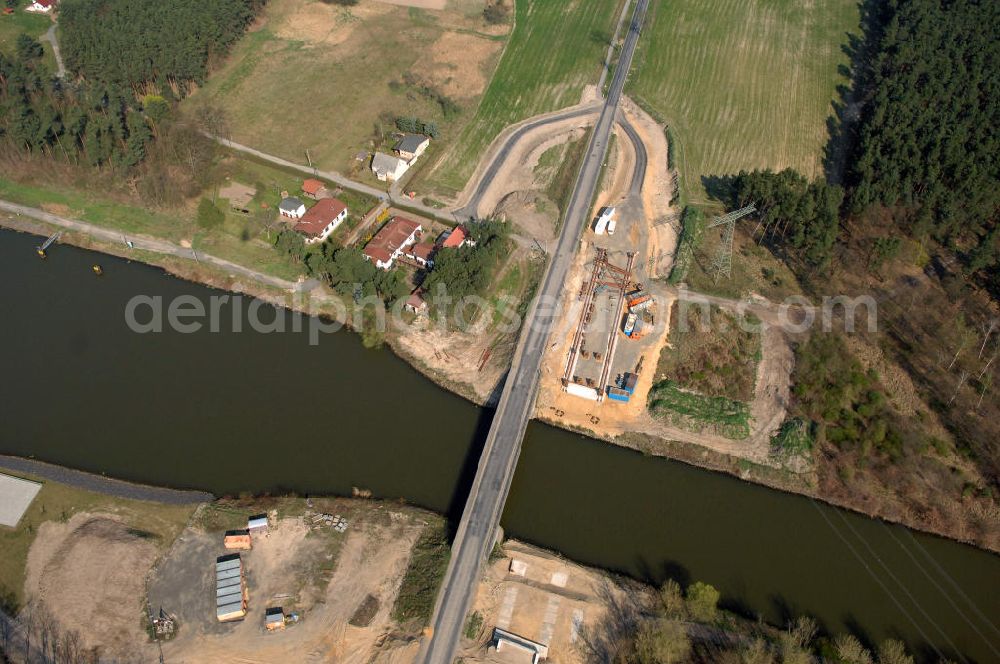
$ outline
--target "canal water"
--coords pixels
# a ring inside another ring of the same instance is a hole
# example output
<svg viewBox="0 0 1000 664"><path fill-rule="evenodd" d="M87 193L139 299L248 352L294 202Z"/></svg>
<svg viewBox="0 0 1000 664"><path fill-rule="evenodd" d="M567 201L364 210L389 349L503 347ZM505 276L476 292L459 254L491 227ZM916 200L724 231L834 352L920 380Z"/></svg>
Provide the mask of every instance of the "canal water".
<svg viewBox="0 0 1000 664"><path fill-rule="evenodd" d="M0 451L142 482L208 490L218 494L271 491L348 494L354 486L454 515L459 515L492 414L434 386L387 350L365 350L353 333L327 334L313 347L305 333L234 332L230 324L235 306L245 315L251 299L223 305L219 332L136 334L125 325L125 306L134 295L208 298L226 294L176 279L155 268L57 244L44 262L33 253L37 238L0 230ZM926 661L936 661L939 652L960 661L1000 662L1000 557L967 546L918 533L672 461L646 456L533 422L529 429L502 523L508 534L564 553L569 558L656 582L670 576L684 583L699 579L719 587L726 606L781 624L789 615L810 614L831 633L849 630L873 642L889 636L903 638ZM261 319L290 315L267 308ZM104 277L90 272L94 262L103 264Z"/></svg>

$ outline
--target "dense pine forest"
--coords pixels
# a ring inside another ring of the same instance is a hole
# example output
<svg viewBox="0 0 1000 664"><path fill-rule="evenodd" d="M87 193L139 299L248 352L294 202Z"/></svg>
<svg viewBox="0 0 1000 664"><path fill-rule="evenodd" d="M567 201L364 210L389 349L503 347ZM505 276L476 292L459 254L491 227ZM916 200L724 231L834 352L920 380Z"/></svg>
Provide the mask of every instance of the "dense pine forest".
<svg viewBox="0 0 1000 664"><path fill-rule="evenodd" d="M65 79L56 78L44 63L40 44L23 34L13 57L0 54L0 142L8 153L43 155L86 167L130 172L154 153L163 158L158 162L145 165L144 192L156 201L183 195L208 159L196 133L175 118L174 102L186 93L190 85L204 80L213 57L221 56L244 31L263 2L259 0L136 2L125 0L65 0L60 5L60 36L69 74ZM170 136L158 150L154 145L166 135ZM185 165L184 172L168 168L172 165ZM173 182L166 176L173 171Z"/></svg>
<svg viewBox="0 0 1000 664"><path fill-rule="evenodd" d="M212 57L223 55L243 33L263 4L263 0L172 0L168 2L124 0L64 0L60 6L61 43L68 69L87 80L122 86L135 86L152 81L185 84L204 82Z"/></svg>
<svg viewBox="0 0 1000 664"><path fill-rule="evenodd" d="M974 271L996 264L996 230L1000 205L1000 17L1000 3L983 0L890 0L891 17L886 25L873 71L873 86L861 129L858 156L854 163L855 185L852 197L854 211L859 212L877 203L911 209L909 232L917 236L931 232L938 238L967 250L967 266Z"/></svg>

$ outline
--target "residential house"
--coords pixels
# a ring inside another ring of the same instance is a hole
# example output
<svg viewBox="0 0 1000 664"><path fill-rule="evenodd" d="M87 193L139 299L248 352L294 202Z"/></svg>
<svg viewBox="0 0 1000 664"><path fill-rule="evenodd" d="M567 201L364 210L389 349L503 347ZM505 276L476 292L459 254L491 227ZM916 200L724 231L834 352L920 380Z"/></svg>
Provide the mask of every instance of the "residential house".
<svg viewBox="0 0 1000 664"><path fill-rule="evenodd" d="M279 212L281 216L294 220L300 219L306 212L306 208L303 202L298 197L284 197L279 205Z"/></svg>
<svg viewBox="0 0 1000 664"><path fill-rule="evenodd" d="M469 237L468 231L460 225L442 234L438 241L440 248L459 248L467 244L474 245L474 243Z"/></svg>
<svg viewBox="0 0 1000 664"><path fill-rule="evenodd" d="M433 267L434 262L433 257L436 247L432 244L423 242L414 244L410 249L405 252L405 255L416 262L423 267Z"/></svg>
<svg viewBox="0 0 1000 664"><path fill-rule="evenodd" d="M321 198L313 207L309 208L292 229L305 236L306 243L310 244L325 241L329 236L346 218L348 212L347 205L338 199L334 198Z"/></svg>
<svg viewBox="0 0 1000 664"><path fill-rule="evenodd" d="M24 11L40 13L50 13L55 5L55 0L33 0L25 9Z"/></svg>
<svg viewBox="0 0 1000 664"><path fill-rule="evenodd" d="M422 155L429 145L429 140L426 136L415 134L404 134L400 140L395 145L393 149L394 153L400 158L406 161L408 165L412 165L416 161L418 157Z"/></svg>
<svg viewBox="0 0 1000 664"><path fill-rule="evenodd" d="M418 222L402 217L394 217L368 242L363 251L364 255L380 269L389 270L392 266L394 261L402 255L405 249L416 242L422 230L422 226Z"/></svg>
<svg viewBox="0 0 1000 664"><path fill-rule="evenodd" d="M379 180L393 182L397 180L403 176L407 170L409 166L407 162L397 157L380 152L376 152L372 159L371 167L372 171Z"/></svg>
<svg viewBox="0 0 1000 664"><path fill-rule="evenodd" d="M423 289L418 288L410 295L404 304L404 309L418 315L426 311L429 306L423 297Z"/></svg>
<svg viewBox="0 0 1000 664"><path fill-rule="evenodd" d="M318 200L327 197L328 193L323 182L311 178L303 181L302 188L303 194L311 198Z"/></svg>

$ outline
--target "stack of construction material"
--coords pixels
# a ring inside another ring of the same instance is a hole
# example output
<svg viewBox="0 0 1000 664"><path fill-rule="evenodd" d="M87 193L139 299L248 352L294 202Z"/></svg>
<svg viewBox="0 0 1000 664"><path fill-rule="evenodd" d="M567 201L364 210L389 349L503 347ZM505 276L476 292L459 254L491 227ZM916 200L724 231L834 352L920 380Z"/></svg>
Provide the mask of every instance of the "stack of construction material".
<svg viewBox="0 0 1000 664"><path fill-rule="evenodd" d="M216 585L217 619L221 622L243 619L247 612L248 597L240 554L231 554L217 558L216 567Z"/></svg>

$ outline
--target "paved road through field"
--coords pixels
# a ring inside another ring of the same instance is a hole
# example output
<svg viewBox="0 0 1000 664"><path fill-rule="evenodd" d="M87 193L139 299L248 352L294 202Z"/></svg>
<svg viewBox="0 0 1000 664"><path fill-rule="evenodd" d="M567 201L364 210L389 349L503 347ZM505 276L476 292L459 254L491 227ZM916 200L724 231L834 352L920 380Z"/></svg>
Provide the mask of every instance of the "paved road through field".
<svg viewBox="0 0 1000 664"><path fill-rule="evenodd" d="M568 205L557 246L536 300L524 324L524 330L499 402L455 540L450 561L437 602L433 622L433 633L425 651L425 664L452 664L467 614L475 595L482 565L493 544L537 391L541 361L550 330L555 321L558 300L563 290L568 271L578 247L582 229L589 216L589 208L598 180L623 89L649 0L637 0L616 71L589 144L587 153Z"/></svg>

